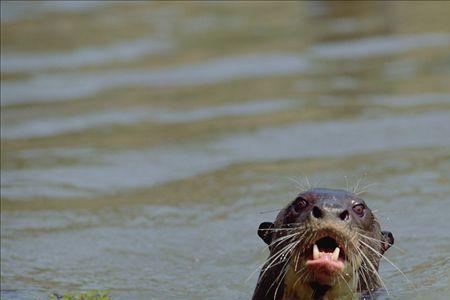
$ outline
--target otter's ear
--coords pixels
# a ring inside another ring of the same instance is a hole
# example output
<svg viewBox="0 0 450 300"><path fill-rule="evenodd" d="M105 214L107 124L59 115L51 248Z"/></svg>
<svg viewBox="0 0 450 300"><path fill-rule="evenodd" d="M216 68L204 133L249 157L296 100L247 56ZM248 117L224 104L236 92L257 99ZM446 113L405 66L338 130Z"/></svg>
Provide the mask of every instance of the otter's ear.
<svg viewBox="0 0 450 300"><path fill-rule="evenodd" d="M258 229L258 235L265 243L269 245L271 243L272 237L271 230L270 230L274 225L273 223L269 222L264 222L262 223L261 223Z"/></svg>
<svg viewBox="0 0 450 300"><path fill-rule="evenodd" d="M382 236L382 241L381 254L384 254L394 243L394 237L392 233L388 231L383 231L381 232Z"/></svg>

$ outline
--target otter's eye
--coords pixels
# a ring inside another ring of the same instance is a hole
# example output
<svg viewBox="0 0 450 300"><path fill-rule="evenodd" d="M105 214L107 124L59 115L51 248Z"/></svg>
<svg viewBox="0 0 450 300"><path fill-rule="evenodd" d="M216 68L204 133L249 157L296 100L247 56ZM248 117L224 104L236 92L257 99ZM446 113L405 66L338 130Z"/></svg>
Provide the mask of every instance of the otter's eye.
<svg viewBox="0 0 450 300"><path fill-rule="evenodd" d="M358 216L362 217L364 214L365 206L362 204L357 204L353 206L353 210Z"/></svg>
<svg viewBox="0 0 450 300"><path fill-rule="evenodd" d="M296 200L296 204L295 209L298 211L300 211L304 209L308 206L308 201L301 197L298 197Z"/></svg>

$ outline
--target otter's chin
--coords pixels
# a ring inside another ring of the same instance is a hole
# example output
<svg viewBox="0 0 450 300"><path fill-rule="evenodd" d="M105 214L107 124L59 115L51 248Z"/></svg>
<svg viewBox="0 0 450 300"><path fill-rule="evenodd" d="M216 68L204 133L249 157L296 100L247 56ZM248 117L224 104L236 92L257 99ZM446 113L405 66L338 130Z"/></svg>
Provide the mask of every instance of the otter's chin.
<svg viewBox="0 0 450 300"><path fill-rule="evenodd" d="M321 284L329 284L334 283L341 273L343 272L345 265L343 261L336 261L332 260L332 253L324 253L321 258L315 259L307 259L306 264L308 271L311 273L313 280Z"/></svg>
<svg viewBox="0 0 450 300"><path fill-rule="evenodd" d="M323 284L331 284L335 282L343 272L346 262L345 260L346 256L342 246L332 237L326 236L316 241L309 251L310 254L306 260L305 264L314 281Z"/></svg>

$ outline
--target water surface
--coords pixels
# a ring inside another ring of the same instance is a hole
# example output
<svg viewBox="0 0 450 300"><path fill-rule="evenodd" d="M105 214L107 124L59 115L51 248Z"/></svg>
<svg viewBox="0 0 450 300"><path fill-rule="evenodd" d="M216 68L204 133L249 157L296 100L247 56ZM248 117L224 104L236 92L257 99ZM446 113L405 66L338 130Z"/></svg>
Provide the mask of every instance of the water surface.
<svg viewBox="0 0 450 300"><path fill-rule="evenodd" d="M79 292L93 289L112 290L112 299L250 299L258 276L250 276L268 256L255 232L261 221L270 221L301 189L297 183L336 188L368 187L363 197L379 218L383 229L394 232L397 247L389 250L386 257L402 270L408 279L386 260L380 270L389 291L381 291L377 299L449 299L450 243L448 216L450 209L450 40L449 5L444 2L378 3L364 2L341 5L330 2L249 3L203 2L187 3L105 2L2 2L1 113L1 299L45 299L53 292Z"/></svg>

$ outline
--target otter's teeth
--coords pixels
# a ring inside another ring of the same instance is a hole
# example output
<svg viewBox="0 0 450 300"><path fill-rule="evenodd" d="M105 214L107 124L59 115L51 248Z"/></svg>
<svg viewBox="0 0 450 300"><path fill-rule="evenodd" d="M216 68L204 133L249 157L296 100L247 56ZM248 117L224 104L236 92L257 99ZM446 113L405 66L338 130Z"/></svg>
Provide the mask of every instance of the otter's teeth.
<svg viewBox="0 0 450 300"><path fill-rule="evenodd" d="M332 260L337 261L339 256L340 250L339 246L338 248L337 246L332 254Z"/></svg>
<svg viewBox="0 0 450 300"><path fill-rule="evenodd" d="M320 251L319 253L318 247L315 243L313 246L313 259L315 260L320 258Z"/></svg>

